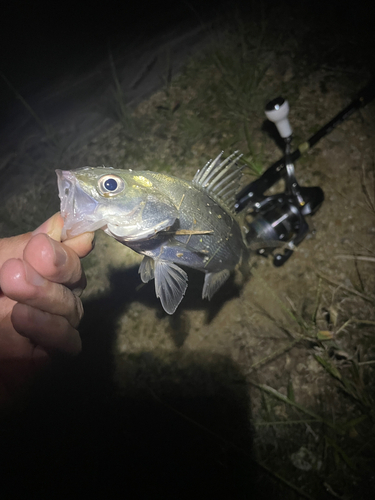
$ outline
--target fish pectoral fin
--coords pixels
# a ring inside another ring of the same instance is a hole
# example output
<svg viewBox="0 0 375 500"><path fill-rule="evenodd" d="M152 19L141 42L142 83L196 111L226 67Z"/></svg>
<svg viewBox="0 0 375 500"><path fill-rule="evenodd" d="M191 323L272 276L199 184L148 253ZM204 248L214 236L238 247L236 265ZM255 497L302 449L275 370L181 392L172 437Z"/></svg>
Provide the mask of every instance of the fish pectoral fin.
<svg viewBox="0 0 375 500"><path fill-rule="evenodd" d="M143 283L146 283L151 280L154 279L154 261L151 257L145 256L144 257L140 265L138 273L140 274L141 279Z"/></svg>
<svg viewBox="0 0 375 500"><path fill-rule="evenodd" d="M206 273L204 283L202 294L202 298L208 298L210 301L212 297L228 278L231 272L227 269L223 270L215 273Z"/></svg>
<svg viewBox="0 0 375 500"><path fill-rule="evenodd" d="M155 286L156 296L159 298L164 309L168 314L173 314L180 303L186 291L188 278L185 271L173 263L172 263L158 259L154 261L155 267Z"/></svg>

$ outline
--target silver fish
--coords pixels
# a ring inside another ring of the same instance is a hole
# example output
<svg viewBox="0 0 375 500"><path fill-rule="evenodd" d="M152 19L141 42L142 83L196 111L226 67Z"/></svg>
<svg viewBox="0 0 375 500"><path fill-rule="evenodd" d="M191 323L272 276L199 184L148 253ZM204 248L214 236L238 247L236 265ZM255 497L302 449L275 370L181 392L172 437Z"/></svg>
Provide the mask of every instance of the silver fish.
<svg viewBox="0 0 375 500"><path fill-rule="evenodd" d="M59 195L61 202L61 213L64 219L63 239L99 229L135 251L145 256L140 266L139 273L144 284L154 278L156 295L160 299L165 312L173 314L181 301L187 288L188 275L179 265L190 267L204 272L205 276L202 297L210 299L230 275L231 271L245 259L248 251L244 238L245 226L243 218L235 214L234 202L241 173L237 162L240 157L237 152L221 162L222 153L213 161L208 162L202 170L197 172L191 183L175 177L149 171L138 171L115 169L103 167L84 167L69 171L57 170Z"/></svg>

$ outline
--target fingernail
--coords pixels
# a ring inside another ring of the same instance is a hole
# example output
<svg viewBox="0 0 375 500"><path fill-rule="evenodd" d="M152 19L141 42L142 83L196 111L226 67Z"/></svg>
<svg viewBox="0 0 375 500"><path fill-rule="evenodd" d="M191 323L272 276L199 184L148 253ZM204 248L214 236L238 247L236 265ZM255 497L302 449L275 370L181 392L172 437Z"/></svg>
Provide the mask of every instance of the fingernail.
<svg viewBox="0 0 375 500"><path fill-rule="evenodd" d="M56 213L46 221L40 226L32 232L32 236L43 233L46 234L56 241L61 241L61 233L64 222L60 214Z"/></svg>
<svg viewBox="0 0 375 500"><path fill-rule="evenodd" d="M65 250L61 245L60 243L56 243L51 238L50 243L54 251L55 258L54 259L54 264L58 267L62 266L66 263L67 259L67 254Z"/></svg>
<svg viewBox="0 0 375 500"><path fill-rule="evenodd" d="M28 262L24 261L22 261L24 266L25 272L25 278L28 283L35 286L40 286L44 285L46 281Z"/></svg>
<svg viewBox="0 0 375 500"><path fill-rule="evenodd" d="M86 232L88 233L84 233L76 237L76 238L80 238L82 242L85 240L87 241L87 244L90 244L92 248L93 249L95 245L96 233L94 232Z"/></svg>

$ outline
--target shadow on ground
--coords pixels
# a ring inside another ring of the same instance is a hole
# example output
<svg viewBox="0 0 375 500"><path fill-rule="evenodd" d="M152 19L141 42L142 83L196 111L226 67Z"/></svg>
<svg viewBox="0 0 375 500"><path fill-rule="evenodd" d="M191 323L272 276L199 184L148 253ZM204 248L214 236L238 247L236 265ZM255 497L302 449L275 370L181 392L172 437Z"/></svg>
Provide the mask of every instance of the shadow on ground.
<svg viewBox="0 0 375 500"><path fill-rule="evenodd" d="M3 427L2 454L6 459L3 465L2 491L7 491L6 499L15 498L80 498L93 494L100 498L147 498L160 499L225 498L277 498L272 490L272 485L253 460L246 385L241 374L231 361L223 357L187 355L181 365L178 355L173 355L165 365L153 352L151 357L145 353L124 357L124 373L128 378L121 392L116 389L107 370L109 355L103 351L103 360L95 363L85 355L73 361L58 363L40 384L31 404Z"/></svg>
<svg viewBox="0 0 375 500"><path fill-rule="evenodd" d="M170 316L164 312L159 299L156 297L154 279L143 285L138 271L139 265L122 269L113 269L109 275L109 291L94 298L84 300L85 315L80 330L83 337L87 336L89 344L96 347L101 355L101 349L100 345L103 340L102 331L107 330L114 332L117 321L129 308L133 302L139 302L151 310L155 309L159 318L167 316L172 331L181 330L181 321L185 310L206 310L206 323L211 322L219 312L225 302L240 295L241 285L235 282L235 277L233 272L222 288L216 292L212 300L202 299L202 292L204 280L204 273L188 268L188 287L186 293L174 314ZM95 343L90 340L100 324L100 337Z"/></svg>
<svg viewBox="0 0 375 500"><path fill-rule="evenodd" d="M227 499L276 498L272 482L254 461L249 415L248 389L243 375L230 359L203 351L194 353L178 350L166 353L158 350L127 354L117 364L116 376L119 383L114 382L113 342L116 321L128 306L134 294L133 281L140 280L136 270L112 273L110 292L105 297L85 302L86 318L82 325L83 353L74 360L60 359L39 383L26 408L2 425L3 491L7 491L7 499L79 498L93 494L102 498L159 499L223 498ZM151 286L143 299L153 301L154 290ZM177 330L180 321L174 319Z"/></svg>

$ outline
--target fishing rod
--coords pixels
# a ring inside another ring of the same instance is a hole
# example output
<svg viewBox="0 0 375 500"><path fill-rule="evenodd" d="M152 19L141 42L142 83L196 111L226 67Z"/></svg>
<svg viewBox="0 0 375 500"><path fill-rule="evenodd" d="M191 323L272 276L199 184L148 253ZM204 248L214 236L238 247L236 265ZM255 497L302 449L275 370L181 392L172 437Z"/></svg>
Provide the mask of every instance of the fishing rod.
<svg viewBox="0 0 375 500"><path fill-rule="evenodd" d="M272 165L257 179L246 186L237 194L235 207L237 212L247 209L255 219L249 224L246 239L250 247L256 248L258 254L267 256L273 252L276 246L285 245L284 253L276 253L273 260L274 266L281 266L290 258L296 246L300 244L307 235L309 227L304 217L314 214L320 207L324 200L323 190L319 187L301 187L297 181L293 162L309 150L322 138L327 135L356 111L365 106L375 98L375 79L362 89L355 99L309 139L298 146L296 150L291 152L292 137L293 133L288 119L289 109L288 101L281 97L274 99L267 104L265 110L266 117L276 125L279 134L284 141L284 156ZM273 195L263 194L281 179L285 180L285 192Z"/></svg>

